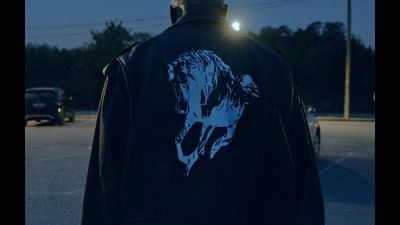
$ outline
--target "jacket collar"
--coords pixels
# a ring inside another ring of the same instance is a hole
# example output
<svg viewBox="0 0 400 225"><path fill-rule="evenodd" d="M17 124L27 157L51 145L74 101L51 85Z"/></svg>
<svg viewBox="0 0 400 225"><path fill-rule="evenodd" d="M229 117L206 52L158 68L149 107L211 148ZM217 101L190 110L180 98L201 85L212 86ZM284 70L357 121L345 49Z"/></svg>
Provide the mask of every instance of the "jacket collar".
<svg viewBox="0 0 400 225"><path fill-rule="evenodd" d="M170 27L180 26L179 25L194 21L207 21L222 24L228 24L227 19L216 12L212 10L208 9L203 9L199 8L197 9L187 13L180 18L178 20L175 24Z"/></svg>

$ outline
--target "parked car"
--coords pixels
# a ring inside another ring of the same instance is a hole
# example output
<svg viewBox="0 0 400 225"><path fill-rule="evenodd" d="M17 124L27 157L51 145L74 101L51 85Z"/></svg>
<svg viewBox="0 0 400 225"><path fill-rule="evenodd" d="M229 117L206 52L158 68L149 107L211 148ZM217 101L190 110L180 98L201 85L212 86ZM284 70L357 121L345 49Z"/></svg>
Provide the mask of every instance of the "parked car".
<svg viewBox="0 0 400 225"><path fill-rule="evenodd" d="M55 87L36 87L26 89L25 94L25 125L30 120L34 120L38 122L42 120L48 120L53 121L63 126L66 118L71 122L75 120L75 111L73 107L72 101L72 97L67 98L64 92L61 88Z"/></svg>
<svg viewBox="0 0 400 225"><path fill-rule="evenodd" d="M308 125L312 141L314 150L315 158L318 159L320 154L321 138L321 131L320 126L316 117L315 112L316 114L316 110L314 107L310 106L306 106L306 110Z"/></svg>

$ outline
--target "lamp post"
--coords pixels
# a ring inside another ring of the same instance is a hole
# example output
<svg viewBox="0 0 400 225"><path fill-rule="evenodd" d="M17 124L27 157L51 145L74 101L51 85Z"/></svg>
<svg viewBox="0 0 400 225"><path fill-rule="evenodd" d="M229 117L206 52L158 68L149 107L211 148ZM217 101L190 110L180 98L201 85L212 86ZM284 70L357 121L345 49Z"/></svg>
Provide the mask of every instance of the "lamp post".
<svg viewBox="0 0 400 225"><path fill-rule="evenodd" d="M344 119L349 119L350 115L350 84L351 64L351 0L348 0L347 7L347 39L346 54L346 58L345 79L345 84L344 103Z"/></svg>

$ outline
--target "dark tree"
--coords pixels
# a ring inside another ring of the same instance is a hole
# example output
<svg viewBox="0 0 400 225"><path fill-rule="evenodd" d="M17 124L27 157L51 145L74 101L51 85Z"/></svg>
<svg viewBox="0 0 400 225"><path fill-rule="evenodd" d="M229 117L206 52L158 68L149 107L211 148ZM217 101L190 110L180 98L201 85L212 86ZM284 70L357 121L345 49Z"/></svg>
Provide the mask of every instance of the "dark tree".
<svg viewBox="0 0 400 225"><path fill-rule="evenodd" d="M77 96L83 97L80 102L80 108L84 107L90 109L94 109L97 107L100 97L103 83L105 78L102 73L103 68L116 56L133 43L145 40L151 37L148 33L142 32L131 34L129 30L122 26L122 22L117 23L113 22L107 22L104 30L100 31L91 31L92 36L92 40L79 55L73 70L74 78L72 81L76 86L81 88L75 90L73 94Z"/></svg>
<svg viewBox="0 0 400 225"><path fill-rule="evenodd" d="M285 26L281 26L277 28L269 27L262 28L258 34L249 32L249 36L273 47L278 49L283 53L294 70L294 74L301 89L303 97L306 103L314 106L321 112L342 112L343 108L344 90L345 62L345 49L346 45L345 34L345 26L339 22L328 22L322 25L322 23L318 21L312 23L304 29L299 29L292 31ZM374 51L370 48L366 48L360 39L353 38L352 43L351 107L351 112L356 113L373 112L374 72Z"/></svg>

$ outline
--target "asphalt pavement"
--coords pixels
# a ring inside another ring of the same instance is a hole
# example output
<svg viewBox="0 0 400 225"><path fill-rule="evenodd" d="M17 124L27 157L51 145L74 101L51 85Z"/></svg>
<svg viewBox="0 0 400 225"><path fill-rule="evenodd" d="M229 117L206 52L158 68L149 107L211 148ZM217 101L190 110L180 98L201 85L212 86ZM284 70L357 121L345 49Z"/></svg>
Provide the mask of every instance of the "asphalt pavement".
<svg viewBox="0 0 400 225"><path fill-rule="evenodd" d="M94 117L78 117L76 121L62 126L46 122L29 122L25 130L25 169L26 173L25 202L26 225L79 225L83 199L83 193L95 122ZM321 155L318 164L325 204L326 220L326 225L371 225L375 223L375 121L341 121L321 120Z"/></svg>

